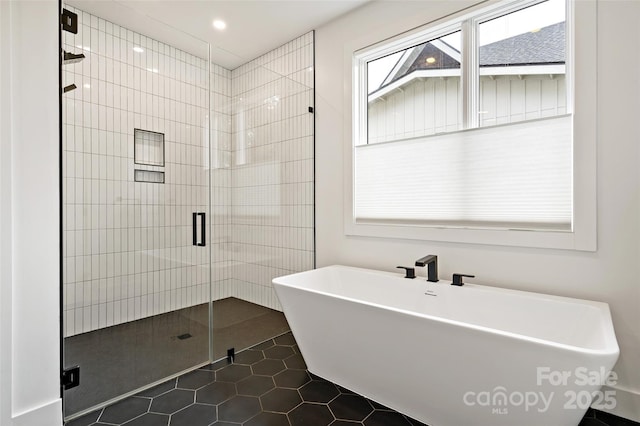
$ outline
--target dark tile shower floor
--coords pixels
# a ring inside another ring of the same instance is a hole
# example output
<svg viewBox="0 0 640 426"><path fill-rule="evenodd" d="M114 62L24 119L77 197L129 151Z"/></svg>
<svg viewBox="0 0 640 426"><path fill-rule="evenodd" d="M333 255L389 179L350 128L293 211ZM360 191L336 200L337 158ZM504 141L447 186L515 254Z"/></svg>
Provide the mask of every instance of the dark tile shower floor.
<svg viewBox="0 0 640 426"><path fill-rule="evenodd" d="M207 303L71 337L65 339L65 366L69 367L77 364L81 366L81 386L65 391L65 415L69 416L167 377L192 368L209 360L208 334L209 324L208 304ZM258 305L234 298L228 298L213 302L213 323L214 359L220 359L226 356L227 348L233 347L239 351L287 331L289 327L282 313Z"/></svg>
<svg viewBox="0 0 640 426"><path fill-rule="evenodd" d="M114 425L139 426L299 426L415 426L421 423L309 373L293 337L290 332L238 353L233 364L224 360L193 371L112 405L70 422L66 426ZM599 411L590 410L579 426L640 426L640 424L619 418Z"/></svg>

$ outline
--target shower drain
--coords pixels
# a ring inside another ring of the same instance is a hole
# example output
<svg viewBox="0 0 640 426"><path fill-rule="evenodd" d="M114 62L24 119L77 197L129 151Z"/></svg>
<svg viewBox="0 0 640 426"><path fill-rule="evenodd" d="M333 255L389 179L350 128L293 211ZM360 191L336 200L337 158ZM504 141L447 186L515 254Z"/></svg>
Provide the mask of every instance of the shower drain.
<svg viewBox="0 0 640 426"><path fill-rule="evenodd" d="M186 333L176 336L178 340L184 340L192 337L193 336L189 333Z"/></svg>

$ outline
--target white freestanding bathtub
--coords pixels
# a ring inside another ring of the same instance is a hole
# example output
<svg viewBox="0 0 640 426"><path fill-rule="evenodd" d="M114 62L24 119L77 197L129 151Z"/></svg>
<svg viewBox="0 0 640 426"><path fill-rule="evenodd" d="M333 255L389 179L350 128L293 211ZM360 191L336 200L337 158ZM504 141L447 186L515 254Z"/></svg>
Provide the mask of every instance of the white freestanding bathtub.
<svg viewBox="0 0 640 426"><path fill-rule="evenodd" d="M287 319L309 369L313 373L432 426L564 426L577 425L592 402L605 407L615 402L615 396L601 394L600 387L606 383L619 354L608 305L603 303L469 284L460 287L450 285L450 281L428 282L423 278L407 279L398 274L341 266L331 266L274 279L273 283Z"/></svg>

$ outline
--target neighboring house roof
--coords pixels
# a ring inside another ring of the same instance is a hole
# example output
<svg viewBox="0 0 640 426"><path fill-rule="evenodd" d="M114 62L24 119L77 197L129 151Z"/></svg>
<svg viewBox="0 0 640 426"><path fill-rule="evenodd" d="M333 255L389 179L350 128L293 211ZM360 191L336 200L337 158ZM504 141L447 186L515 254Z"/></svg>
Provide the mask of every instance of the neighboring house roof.
<svg viewBox="0 0 640 426"><path fill-rule="evenodd" d="M396 81L417 70L426 69L456 69L460 67L460 52L456 49L441 40L436 40L421 44L408 49L405 52L399 59L397 64L393 67L391 72L383 82L380 89ZM431 64L426 61L430 56L436 60Z"/></svg>
<svg viewBox="0 0 640 426"><path fill-rule="evenodd" d="M536 32L529 32L499 41L480 47L480 67L495 66L505 66L547 64L559 64L565 62L565 21L542 28Z"/></svg>
<svg viewBox="0 0 640 426"><path fill-rule="evenodd" d="M525 33L489 44L480 47L480 67L497 67L564 64L565 60L565 21L542 28L538 31ZM442 70L460 68L460 52L441 40L435 40L411 48L411 54L402 55L399 60L381 86L376 91L380 90L416 71L423 70ZM427 63L427 58L435 58L432 63Z"/></svg>

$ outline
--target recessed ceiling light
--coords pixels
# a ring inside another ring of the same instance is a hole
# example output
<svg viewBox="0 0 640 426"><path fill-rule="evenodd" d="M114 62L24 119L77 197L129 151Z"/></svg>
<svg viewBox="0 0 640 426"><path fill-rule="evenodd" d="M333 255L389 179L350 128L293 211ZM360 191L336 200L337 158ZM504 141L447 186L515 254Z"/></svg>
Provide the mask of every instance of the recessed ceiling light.
<svg viewBox="0 0 640 426"><path fill-rule="evenodd" d="M86 83L82 86L85 87L83 88L90 89L91 85L90 87L90 84Z"/></svg>
<svg viewBox="0 0 640 426"><path fill-rule="evenodd" d="M132 48L134 49L133 50L138 53L140 53L144 52L144 49L140 47L136 46Z"/></svg>
<svg viewBox="0 0 640 426"><path fill-rule="evenodd" d="M160 71L156 68L146 68L147 71L155 73L157 73Z"/></svg>
<svg viewBox="0 0 640 426"><path fill-rule="evenodd" d="M224 21L217 19L213 21L213 25L216 29L220 30L224 30L226 28L226 24Z"/></svg>
<svg viewBox="0 0 640 426"><path fill-rule="evenodd" d="M426 58L426 63L431 64L435 63L436 61L437 60L433 57L430 57Z"/></svg>

